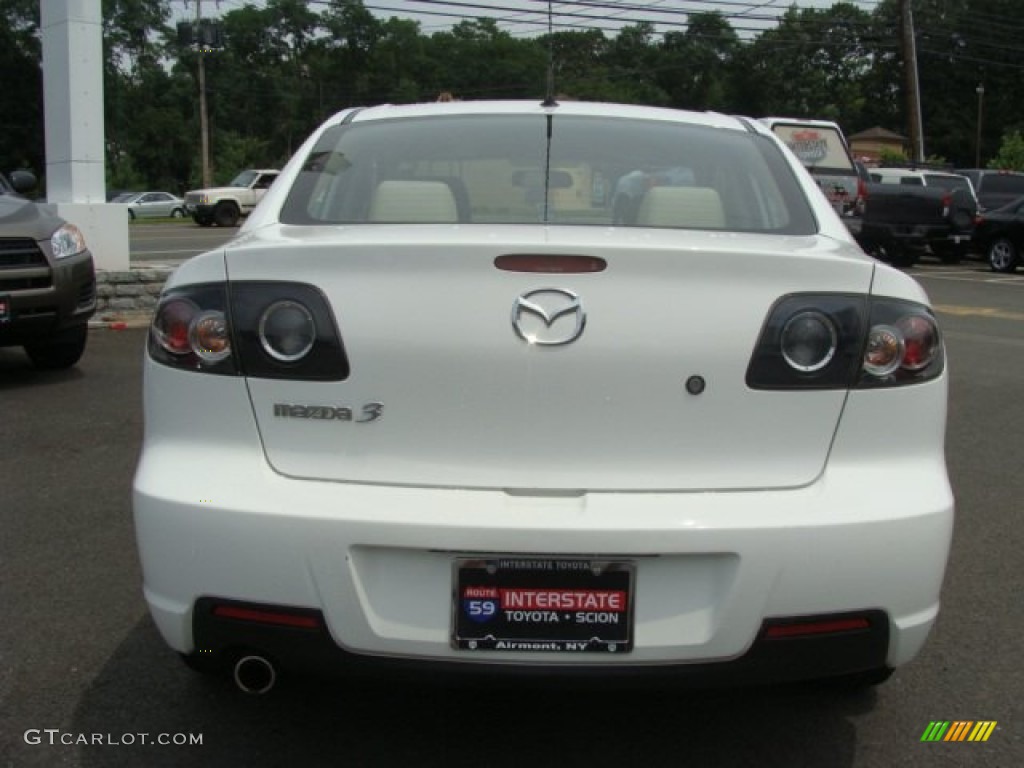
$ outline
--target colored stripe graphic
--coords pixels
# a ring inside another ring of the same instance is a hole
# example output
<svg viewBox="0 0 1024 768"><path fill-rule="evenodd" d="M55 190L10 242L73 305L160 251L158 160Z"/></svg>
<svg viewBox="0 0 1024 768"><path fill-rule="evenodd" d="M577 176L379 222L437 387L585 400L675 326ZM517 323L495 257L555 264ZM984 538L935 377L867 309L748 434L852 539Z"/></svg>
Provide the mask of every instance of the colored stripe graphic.
<svg viewBox="0 0 1024 768"><path fill-rule="evenodd" d="M951 728L944 741L963 741L967 734L969 727L974 723L971 721L954 721Z"/></svg>
<svg viewBox="0 0 1024 768"><path fill-rule="evenodd" d="M925 731L921 738L921 742L930 741L940 741L951 723L947 721L931 721Z"/></svg>
<svg viewBox="0 0 1024 768"><path fill-rule="evenodd" d="M919 741L926 742L961 742L965 741L980 742L987 741L997 725L997 721L930 721Z"/></svg>
<svg viewBox="0 0 1024 768"><path fill-rule="evenodd" d="M997 723L996 721L979 721L967 740L972 741L987 741L994 730Z"/></svg>

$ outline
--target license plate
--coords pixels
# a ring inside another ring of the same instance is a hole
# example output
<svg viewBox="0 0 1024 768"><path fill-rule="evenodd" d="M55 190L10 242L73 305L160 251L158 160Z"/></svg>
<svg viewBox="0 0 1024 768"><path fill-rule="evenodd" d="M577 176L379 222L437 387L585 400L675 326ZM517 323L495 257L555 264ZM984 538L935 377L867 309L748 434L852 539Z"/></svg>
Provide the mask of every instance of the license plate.
<svg viewBox="0 0 1024 768"><path fill-rule="evenodd" d="M632 562L577 558L496 557L457 559L454 564L452 643L456 649L471 651L526 651L576 653L629 653L633 644L633 603L635 568Z"/></svg>
<svg viewBox="0 0 1024 768"><path fill-rule="evenodd" d="M9 297L0 295L0 324L10 321L11 317L11 305Z"/></svg>

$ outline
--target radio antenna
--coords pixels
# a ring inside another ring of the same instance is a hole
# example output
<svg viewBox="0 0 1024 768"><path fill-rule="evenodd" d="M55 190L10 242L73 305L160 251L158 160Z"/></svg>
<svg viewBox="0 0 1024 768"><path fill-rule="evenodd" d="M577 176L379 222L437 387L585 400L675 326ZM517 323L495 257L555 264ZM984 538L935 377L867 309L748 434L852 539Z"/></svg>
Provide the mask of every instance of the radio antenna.
<svg viewBox="0 0 1024 768"><path fill-rule="evenodd" d="M548 0L547 6L548 12L548 60L546 84L546 94L541 106L548 107L554 107L559 105L555 98L554 75L553 15L552 8L552 0Z"/></svg>

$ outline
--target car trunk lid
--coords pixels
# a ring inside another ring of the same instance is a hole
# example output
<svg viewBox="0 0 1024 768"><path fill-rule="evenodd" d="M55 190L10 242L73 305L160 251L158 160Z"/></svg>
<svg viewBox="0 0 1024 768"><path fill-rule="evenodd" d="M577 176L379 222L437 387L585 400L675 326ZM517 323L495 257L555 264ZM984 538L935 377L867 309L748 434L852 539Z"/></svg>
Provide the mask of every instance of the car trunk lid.
<svg viewBox="0 0 1024 768"><path fill-rule="evenodd" d="M278 243L255 235L226 250L231 281L285 279L318 285L332 307L351 367L349 378L334 383L249 378L248 385L268 462L286 476L352 482L566 491L605 490L708 490L788 487L809 483L822 471L845 400L846 391L755 391L745 384L747 366L771 306L786 293L824 291L868 293L873 265L847 245L817 237L776 237L671 231L564 228L490 227L484 239L455 226L304 229L301 249L291 247L288 227ZM585 257L605 263L602 271L556 274L497 267L495 260L512 255ZM691 395L685 384L695 376L706 382L703 392Z"/></svg>

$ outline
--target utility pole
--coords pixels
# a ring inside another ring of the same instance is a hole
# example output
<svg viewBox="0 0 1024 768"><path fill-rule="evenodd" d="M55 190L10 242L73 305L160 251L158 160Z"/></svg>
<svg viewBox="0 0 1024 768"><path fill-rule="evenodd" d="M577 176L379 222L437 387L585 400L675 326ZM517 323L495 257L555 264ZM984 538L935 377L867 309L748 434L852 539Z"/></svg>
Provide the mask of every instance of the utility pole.
<svg viewBox="0 0 1024 768"><path fill-rule="evenodd" d="M983 115L983 99L985 91L983 83L979 83L976 88L978 99L977 126L976 149L976 157L975 168L981 168L982 121Z"/></svg>
<svg viewBox="0 0 1024 768"><path fill-rule="evenodd" d="M902 49L904 64L905 90L913 158L914 162L922 162L925 157L919 83L915 36L911 5L911 0L900 0L902 27Z"/></svg>
<svg viewBox="0 0 1024 768"><path fill-rule="evenodd" d="M204 188L212 187L212 182L209 155L209 131L207 107L204 59L204 45L201 37L197 47L198 65L198 78L200 113L201 149L202 183ZM202 0L196 0L196 29L198 35L202 29Z"/></svg>

